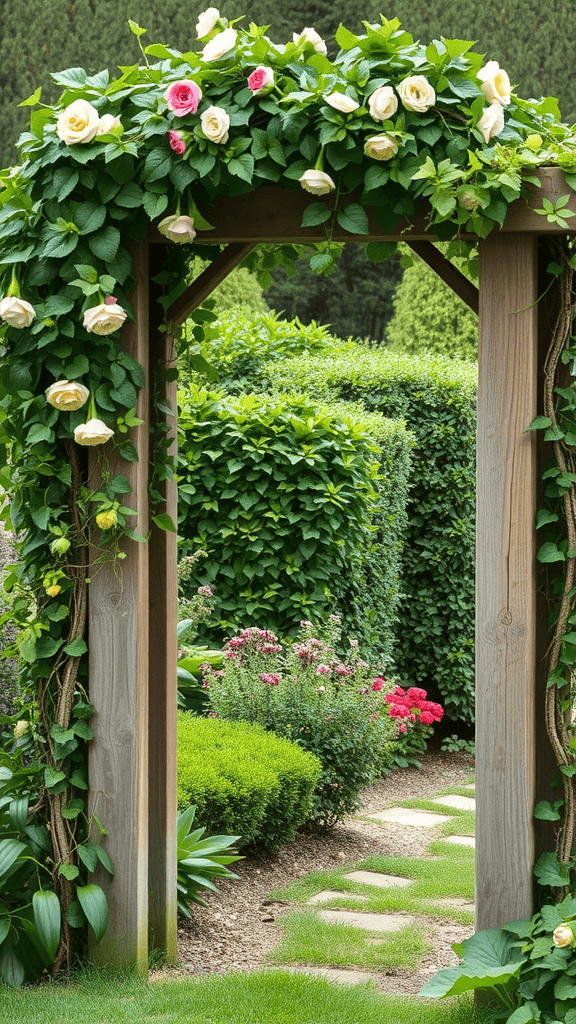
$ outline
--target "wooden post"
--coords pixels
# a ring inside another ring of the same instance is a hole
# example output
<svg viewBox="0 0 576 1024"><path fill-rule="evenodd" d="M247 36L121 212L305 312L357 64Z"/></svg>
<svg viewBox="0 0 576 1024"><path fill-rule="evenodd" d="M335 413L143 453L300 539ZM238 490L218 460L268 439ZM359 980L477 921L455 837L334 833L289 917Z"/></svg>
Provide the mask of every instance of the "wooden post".
<svg viewBox="0 0 576 1024"><path fill-rule="evenodd" d="M177 697L177 535L151 524L149 547L150 595L149 670L150 725L149 740L149 789L150 811L149 836L150 948L160 950L168 963L175 963L177 956L177 863L176 859ZM150 422L158 421L168 424L172 441L169 455L176 455L177 442L176 433L177 387L175 380L158 382L163 372L176 367L175 338L158 330L162 320L162 311L158 301L160 289L152 283L150 297L150 384L152 392L157 387L157 397L174 409L173 416L151 407ZM167 512L177 524L177 489L174 480L167 479L156 484L165 501L154 513ZM152 278L161 271L165 254L165 247L155 246L150 257Z"/></svg>
<svg viewBox="0 0 576 1024"><path fill-rule="evenodd" d="M476 816L476 928L497 927L508 921L532 915L532 876L534 857L535 740L536 704L536 554L537 460L536 433L524 433L537 412L538 363L537 236L495 233L480 244L480 315L478 404L476 694L477 737Z"/></svg>
<svg viewBox="0 0 576 1024"><path fill-rule="evenodd" d="M109 834L104 843L116 870L113 882L101 868L93 876L107 894L110 924L102 941L92 951L98 963L135 965L142 974L147 970L148 932L148 545L129 541L122 546L127 558L116 565L92 566L89 590L89 680L90 698L95 710L91 723L95 735L89 750L89 811L98 814ZM138 512L131 525L145 536L148 530L148 429L149 391L147 386L138 395L137 415L145 422L131 433L140 461L128 462L114 455L110 447L91 450L91 482L98 478L98 459L106 459L110 475L122 474L128 478L133 492L124 501ZM148 243L138 242L131 249L137 282L132 298L136 321L121 332L125 350L144 367L148 379Z"/></svg>

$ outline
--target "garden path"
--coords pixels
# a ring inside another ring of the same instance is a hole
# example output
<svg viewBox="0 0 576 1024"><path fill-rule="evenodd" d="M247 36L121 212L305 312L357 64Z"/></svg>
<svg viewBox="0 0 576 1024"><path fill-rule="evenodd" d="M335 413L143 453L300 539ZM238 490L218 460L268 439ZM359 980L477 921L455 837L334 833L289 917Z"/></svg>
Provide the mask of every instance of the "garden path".
<svg viewBox="0 0 576 1024"><path fill-rule="evenodd" d="M372 978L381 992L414 994L437 969L459 962L450 945L471 935L473 928L472 884L444 889L406 869L408 857L414 868L434 862L454 879L464 873L471 879L473 852L473 760L465 754L430 752L422 756L422 769L412 767L395 772L362 792L363 809L327 835L304 832L279 852L252 854L235 866L240 881L218 883L218 893L208 897L209 908L194 907L192 920L179 924L179 966L169 972L187 976L260 968L280 963L289 969L324 974L347 984ZM343 964L325 946L300 959L289 953L288 962L278 959L286 924L294 911L319 915L330 932L343 922L358 928L357 948ZM379 929L393 923L396 928L414 924L424 940L423 953L410 968L388 961L366 967L364 949L377 949L388 942L387 932ZM358 872L363 870L384 877L360 878ZM379 908L382 921L375 926L374 916Z"/></svg>

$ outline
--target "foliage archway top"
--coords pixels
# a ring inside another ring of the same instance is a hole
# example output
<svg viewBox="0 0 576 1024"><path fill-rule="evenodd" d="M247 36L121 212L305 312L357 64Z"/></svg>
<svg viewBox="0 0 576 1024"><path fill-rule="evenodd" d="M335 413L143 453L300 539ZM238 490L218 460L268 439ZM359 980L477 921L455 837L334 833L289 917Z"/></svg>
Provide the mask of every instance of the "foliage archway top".
<svg viewBox="0 0 576 1024"><path fill-rule="evenodd" d="M334 60L314 29L297 27L292 40L280 45L268 39L265 28L228 23L211 7L198 19L199 50L182 53L157 43L142 49L143 64L122 69L116 79L74 68L52 76L64 89L58 106L43 106L38 91L24 103L32 108L30 131L20 138L21 165L0 174L0 408L1 485L12 494L7 520L19 535L19 559L6 584L14 593L12 614L20 630L16 645L31 703L21 711L10 756L0 755L0 823L10 882L0 939L12 984L70 962L76 937L89 921L98 937L106 927L105 894L85 879L99 859L111 871L104 849L91 841L83 797L87 786L85 744L91 737L85 661L86 606L89 538L104 559L122 559L121 537L142 540L131 529L128 479L109 473L107 455L112 444L128 462L138 457L130 436L144 372L122 347L119 328L134 316L129 299L135 280L128 242L145 238L152 220L169 240L185 244L209 229L210 208L219 196L234 196L270 183L311 193L303 224L326 226L327 246L313 257L315 270L329 270L331 232L335 219L351 236L368 233L366 207L371 207L384 234L424 198L439 238L466 232L483 237L504 220L508 204L517 199L543 164L558 164L566 173L569 187L576 187L576 137L560 121L556 100L522 100L513 93L505 70L474 52L469 41L442 40L422 47L394 20L368 26L361 37L340 26ZM82 446L98 446L100 483L87 475ZM542 212L562 226L567 199ZM372 258L387 256L391 247L371 244ZM165 473L165 434L155 446ZM171 269L184 273L183 249L173 248L181 260ZM156 525L174 528L162 513ZM30 885L22 905L22 882ZM139 40L145 31L130 23Z"/></svg>

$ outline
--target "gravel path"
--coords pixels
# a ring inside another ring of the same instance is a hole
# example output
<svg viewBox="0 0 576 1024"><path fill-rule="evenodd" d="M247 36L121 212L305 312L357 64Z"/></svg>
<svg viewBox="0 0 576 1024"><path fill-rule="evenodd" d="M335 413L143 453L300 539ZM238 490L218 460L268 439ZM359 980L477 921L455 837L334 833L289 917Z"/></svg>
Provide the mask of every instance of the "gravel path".
<svg viewBox="0 0 576 1024"><path fill-rule="evenodd" d="M180 922L178 938L179 967L155 973L153 977L170 975L193 976L225 972L231 969L248 970L266 966L263 958L278 942L278 932L273 920L283 912L283 905L268 900L269 893L312 871L332 868L376 854L416 856L423 854L432 839L430 830L389 823L379 825L350 817L327 836L301 832L292 843L274 853L258 852L233 865L240 881L218 882L218 893L207 896L208 908L194 907L191 921ZM430 752L421 757L423 770L412 767L398 771L364 790L361 795L365 814L381 810L405 799L433 796L448 786L461 786L469 781L473 762L467 755ZM417 974L400 970L372 976L381 992L415 993L437 969L459 962L450 944L465 939L471 931L450 921L443 923L426 920L435 950L423 959Z"/></svg>

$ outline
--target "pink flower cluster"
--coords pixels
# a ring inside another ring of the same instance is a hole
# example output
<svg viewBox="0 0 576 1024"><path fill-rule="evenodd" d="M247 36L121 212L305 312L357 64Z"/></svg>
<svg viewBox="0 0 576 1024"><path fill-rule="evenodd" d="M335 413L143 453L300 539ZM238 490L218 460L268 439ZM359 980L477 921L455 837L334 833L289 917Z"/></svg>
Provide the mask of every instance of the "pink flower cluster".
<svg viewBox="0 0 576 1024"><path fill-rule="evenodd" d="M255 627L250 627L241 631L239 635L228 641L224 646L225 657L229 659L237 658L241 661L242 655L250 653L272 654L280 652L282 648L278 642L278 638L273 632L259 629Z"/></svg>
<svg viewBox="0 0 576 1024"><path fill-rule="evenodd" d="M440 704L426 700L427 692L421 688L411 687L407 691L397 685L393 693L385 695L385 700L389 707L389 713L392 718L407 719L414 723L418 719L423 724L432 724L441 720L445 711Z"/></svg>
<svg viewBox="0 0 576 1024"><path fill-rule="evenodd" d="M278 674L272 673L261 673L260 677L262 681L272 686L276 686L280 684L281 678Z"/></svg>

